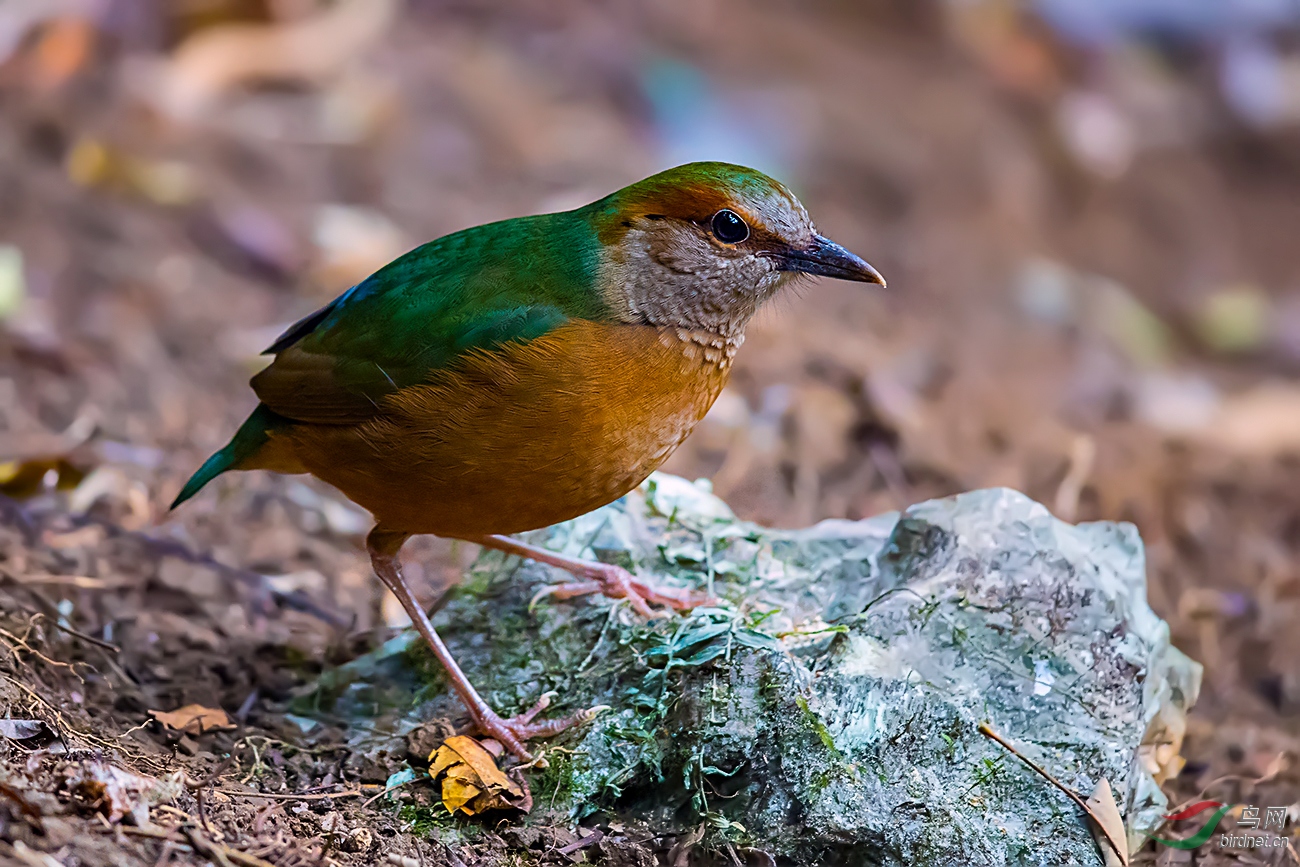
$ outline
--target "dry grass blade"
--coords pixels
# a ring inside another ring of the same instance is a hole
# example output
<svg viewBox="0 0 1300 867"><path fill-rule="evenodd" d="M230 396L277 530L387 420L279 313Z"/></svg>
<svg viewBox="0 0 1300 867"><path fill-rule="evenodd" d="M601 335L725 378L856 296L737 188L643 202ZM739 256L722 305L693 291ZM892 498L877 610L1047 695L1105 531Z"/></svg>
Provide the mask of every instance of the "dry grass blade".
<svg viewBox="0 0 1300 867"><path fill-rule="evenodd" d="M1121 864L1127 864L1127 844L1122 835L1118 840L1113 837L1106 823L1080 794L1058 780L1043 768L1019 751L1009 742L997 733L986 723L981 723L977 730L983 735L993 740L1058 789L1078 805L1095 825L1099 828L1112 854L1118 858Z"/></svg>

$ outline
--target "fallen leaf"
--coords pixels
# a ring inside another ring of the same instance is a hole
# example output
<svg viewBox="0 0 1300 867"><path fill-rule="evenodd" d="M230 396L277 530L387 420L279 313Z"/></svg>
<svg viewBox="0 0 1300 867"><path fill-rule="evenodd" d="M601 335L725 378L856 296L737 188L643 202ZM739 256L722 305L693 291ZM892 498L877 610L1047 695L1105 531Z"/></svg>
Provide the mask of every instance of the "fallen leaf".
<svg viewBox="0 0 1300 867"><path fill-rule="evenodd" d="M45 730L45 724L42 720L26 719L0 719L0 737L20 741L30 739L41 735Z"/></svg>
<svg viewBox="0 0 1300 867"><path fill-rule="evenodd" d="M75 16L63 16L48 22L39 37L32 55L32 65L38 86L45 90L52 90L64 84L87 66L92 56L96 38L95 25L87 19Z"/></svg>
<svg viewBox="0 0 1300 867"><path fill-rule="evenodd" d="M213 731L232 730L236 728L224 710L217 708L210 708L197 704L191 704L170 712L153 710L147 711L154 719L171 729L193 735L198 735Z"/></svg>
<svg viewBox="0 0 1300 867"><path fill-rule="evenodd" d="M84 478L87 473L60 456L19 461L0 462L0 493L15 499L27 499L48 489L69 490L75 488Z"/></svg>
<svg viewBox="0 0 1300 867"><path fill-rule="evenodd" d="M1092 812L1089 824L1107 867L1128 867L1129 863L1126 832L1123 820L1114 799L1108 780L1103 778L1097 784L1087 802ZM1100 822L1100 828L1091 820L1093 815Z"/></svg>
<svg viewBox="0 0 1300 867"><path fill-rule="evenodd" d="M1240 454L1266 456L1300 452L1300 389L1291 384L1282 382L1266 382L1241 393L1225 398L1204 430L1195 433L1199 438L1210 443Z"/></svg>
<svg viewBox="0 0 1300 867"><path fill-rule="evenodd" d="M1222 289L1205 298L1195 311L1193 324L1199 338L1209 348L1224 354L1243 353L1258 350L1268 338L1273 322L1273 313L1269 298L1259 287L1247 284L1239 284Z"/></svg>
<svg viewBox="0 0 1300 867"><path fill-rule="evenodd" d="M397 18L399 0L349 0L332 4L317 13L292 21L276 23L232 23L203 29L184 41L175 51L162 76L160 95L164 109L177 118L198 118L224 94L241 85L269 82L319 84L339 75L376 45Z"/></svg>
<svg viewBox="0 0 1300 867"><path fill-rule="evenodd" d="M192 167L183 162L174 160L139 158L96 138L82 138L69 150L64 167L69 179L80 186L106 189L144 198L163 206L181 206L194 203L201 195L201 181Z"/></svg>
<svg viewBox="0 0 1300 867"><path fill-rule="evenodd" d="M0 782L0 795L7 799L12 806L17 808L18 814L28 822L37 833L42 835L46 834L43 818L43 811L40 806L32 802L29 798L26 791L4 782Z"/></svg>
<svg viewBox="0 0 1300 867"><path fill-rule="evenodd" d="M5 244L0 246L0 319L6 318L18 311L25 301L27 289L22 251L16 246Z"/></svg>
<svg viewBox="0 0 1300 867"><path fill-rule="evenodd" d="M1257 785L1272 780L1289 769L1291 765L1290 757L1288 751L1280 751L1269 762L1262 775L1254 780L1252 784Z"/></svg>
<svg viewBox="0 0 1300 867"><path fill-rule="evenodd" d="M68 788L86 806L106 814L110 822L117 822L128 816L136 826L146 826L149 822L149 809L152 804L173 799L180 795L183 788L179 773L162 781L120 768L99 759L92 759L73 767L64 773Z"/></svg>
<svg viewBox="0 0 1300 867"><path fill-rule="evenodd" d="M13 845L13 851L22 863L31 867L65 867L62 863L49 854L30 848L21 840L14 840Z"/></svg>
<svg viewBox="0 0 1300 867"><path fill-rule="evenodd" d="M499 769L493 756L477 740L464 736L452 736L430 755L430 776L435 782L441 779L443 804L452 815L459 811L470 817L493 809L510 809L528 812L532 802L531 795L521 777L511 778Z"/></svg>

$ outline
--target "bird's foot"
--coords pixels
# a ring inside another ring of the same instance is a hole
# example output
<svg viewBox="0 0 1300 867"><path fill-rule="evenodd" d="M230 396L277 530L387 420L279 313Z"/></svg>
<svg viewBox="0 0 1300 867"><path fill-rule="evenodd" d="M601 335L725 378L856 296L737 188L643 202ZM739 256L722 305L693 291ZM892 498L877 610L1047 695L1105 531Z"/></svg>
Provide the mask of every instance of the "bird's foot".
<svg viewBox="0 0 1300 867"><path fill-rule="evenodd" d="M709 596L680 588L658 587L638 580L627 570L617 565L583 561L575 561L581 564L581 571L575 568L570 570L586 580L551 585L543 588L532 598L531 605L548 596L563 600L599 592L612 599L627 599L633 609L646 618L667 616L667 609L683 611L716 602ZM651 603L664 607L657 609L651 608Z"/></svg>
<svg viewBox="0 0 1300 867"><path fill-rule="evenodd" d="M530 763L534 760L524 744L528 739L551 736L589 720L606 708L598 707L576 713L562 719L534 722L537 715L549 705L551 696L547 693L526 713L507 719L500 717L478 694L437 633L429 617L402 576L397 554L407 535L377 526L366 540L376 574L398 599L448 675L453 688L467 708L477 728L485 735L495 740L522 762Z"/></svg>
<svg viewBox="0 0 1300 867"><path fill-rule="evenodd" d="M666 615L665 609L687 610L704 605L714 604L716 600L707 595L678 588L658 587L639 581L627 570L620 566L568 556L506 536L493 535L466 539L481 545L557 567L571 573L580 580L545 587L533 597L532 604L547 596L564 599L598 592L615 599L627 599L637 613L648 618ZM652 603L664 607L658 610L649 607Z"/></svg>
<svg viewBox="0 0 1300 867"><path fill-rule="evenodd" d="M597 706L558 719L534 722L535 718L550 704L553 693L545 693L529 711L509 718L503 718L487 707L475 714L474 723L480 733L497 741L523 762L532 762L533 758L524 745L528 740L554 736L572 727L586 723L609 707Z"/></svg>

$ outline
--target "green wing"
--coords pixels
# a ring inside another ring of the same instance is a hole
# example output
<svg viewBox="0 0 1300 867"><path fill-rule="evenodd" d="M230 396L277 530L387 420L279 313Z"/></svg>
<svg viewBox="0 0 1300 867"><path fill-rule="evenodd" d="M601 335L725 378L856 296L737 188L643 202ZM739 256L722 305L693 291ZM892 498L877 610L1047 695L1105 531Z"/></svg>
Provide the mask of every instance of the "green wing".
<svg viewBox="0 0 1300 867"><path fill-rule="evenodd" d="M604 320L610 315L595 286L599 267L597 242L585 220L572 212L505 221L470 229L433 241L399 258L318 311L292 326L266 351L276 355L273 364L253 378L252 385L260 400L277 414L299 421L329 424L355 423L373 417L383 396L427 380L431 372L451 365L467 352L537 338L573 318Z"/></svg>

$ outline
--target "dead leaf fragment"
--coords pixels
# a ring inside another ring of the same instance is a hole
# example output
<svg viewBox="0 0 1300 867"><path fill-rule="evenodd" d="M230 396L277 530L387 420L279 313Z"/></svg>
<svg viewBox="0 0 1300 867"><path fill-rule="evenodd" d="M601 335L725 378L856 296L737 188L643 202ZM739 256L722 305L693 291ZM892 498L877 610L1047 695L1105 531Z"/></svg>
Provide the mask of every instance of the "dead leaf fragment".
<svg viewBox="0 0 1300 867"><path fill-rule="evenodd" d="M236 728L224 710L217 708L210 708L197 704L191 704L170 712L152 710L148 711L151 716L169 729L193 735L200 735L207 732L215 731L232 730Z"/></svg>
<svg viewBox="0 0 1300 867"><path fill-rule="evenodd" d="M1097 784L1086 803L1090 809L1089 824L1104 859L1106 867L1128 867L1129 862L1126 832L1123 820L1114 799L1108 780L1103 777Z"/></svg>
<svg viewBox="0 0 1300 867"><path fill-rule="evenodd" d="M64 773L68 789L86 806L104 813L110 822L116 823L128 816L136 826L146 826L149 822L150 805L177 797L183 788L178 777L160 780L120 768L99 759L92 759L72 767Z"/></svg>
<svg viewBox="0 0 1300 867"><path fill-rule="evenodd" d="M528 812L532 803L531 795L522 779L509 777L497 767L494 757L477 740L464 736L452 736L430 755L430 776L435 782L441 779L443 804L452 815L459 811L469 817L497 809L510 809Z"/></svg>
<svg viewBox="0 0 1300 867"><path fill-rule="evenodd" d="M0 493L15 499L27 499L48 489L69 490L76 487L86 475L86 471L61 457L51 457L28 460L0 462Z"/></svg>
<svg viewBox="0 0 1300 867"><path fill-rule="evenodd" d="M43 721L32 719L0 719L0 737L18 741L27 740L41 735L46 729Z"/></svg>
<svg viewBox="0 0 1300 867"><path fill-rule="evenodd" d="M1205 430L1198 432L1203 440L1240 454L1265 456L1300 452L1300 389L1288 383L1268 382L1224 399L1216 414Z"/></svg>
<svg viewBox="0 0 1300 867"><path fill-rule="evenodd" d="M399 8L399 0L344 0L300 19L281 23L230 23L198 31L177 48L162 77L160 98L167 111L177 118L197 118L227 92L240 85L267 82L323 83L341 73L372 49L395 21Z"/></svg>
<svg viewBox="0 0 1300 867"><path fill-rule="evenodd" d="M77 16L61 16L47 23L39 37L32 54L32 69L38 87L43 90L52 90L61 86L87 67L92 57L96 40L96 32L93 22Z"/></svg>
<svg viewBox="0 0 1300 867"><path fill-rule="evenodd" d="M65 867L62 863L47 853L30 848L21 840L15 840L13 844L13 852L20 862L31 867Z"/></svg>

